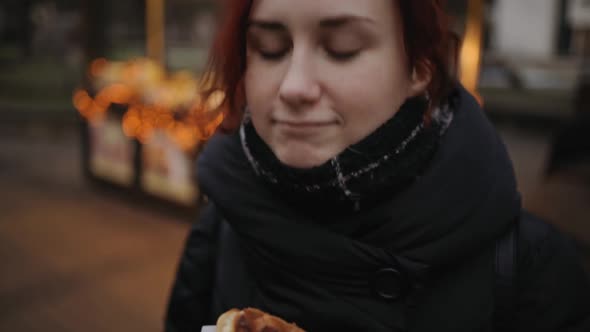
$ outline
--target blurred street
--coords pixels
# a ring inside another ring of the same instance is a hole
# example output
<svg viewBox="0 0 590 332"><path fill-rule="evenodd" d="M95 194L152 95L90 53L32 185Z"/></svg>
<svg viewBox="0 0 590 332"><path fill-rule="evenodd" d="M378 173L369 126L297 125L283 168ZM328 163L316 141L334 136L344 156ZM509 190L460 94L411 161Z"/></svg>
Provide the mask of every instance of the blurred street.
<svg viewBox="0 0 590 332"><path fill-rule="evenodd" d="M0 260L2 267L0 278L0 331L143 331L160 331L168 292L189 223L137 203L131 203L122 196L111 196L106 192L96 190L83 180L79 165L79 138L76 131L71 129L50 130L39 128L0 130L0 200L1 204L0 231ZM563 174L542 182L542 170L549 142L549 136L503 124L500 129L512 155L526 206L552 219L563 228L590 244L590 207L586 203L590 198L590 187L571 174Z"/></svg>
<svg viewBox="0 0 590 332"><path fill-rule="evenodd" d="M83 181L80 169L79 137L75 131L46 132L41 128L9 133L3 127L0 142L0 264L0 331L160 331L167 295L188 226L187 222L160 214L144 206L137 206L94 190Z"/></svg>

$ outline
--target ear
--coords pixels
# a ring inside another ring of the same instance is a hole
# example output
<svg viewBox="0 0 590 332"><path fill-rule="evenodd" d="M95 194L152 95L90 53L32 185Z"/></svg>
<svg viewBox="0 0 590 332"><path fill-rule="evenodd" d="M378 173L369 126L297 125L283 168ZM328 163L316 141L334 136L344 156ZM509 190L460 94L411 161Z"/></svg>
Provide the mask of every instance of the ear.
<svg viewBox="0 0 590 332"><path fill-rule="evenodd" d="M432 79L432 67L428 63L422 62L418 62L414 67L411 74L410 83L408 87L408 97L415 97L424 93L426 90Z"/></svg>

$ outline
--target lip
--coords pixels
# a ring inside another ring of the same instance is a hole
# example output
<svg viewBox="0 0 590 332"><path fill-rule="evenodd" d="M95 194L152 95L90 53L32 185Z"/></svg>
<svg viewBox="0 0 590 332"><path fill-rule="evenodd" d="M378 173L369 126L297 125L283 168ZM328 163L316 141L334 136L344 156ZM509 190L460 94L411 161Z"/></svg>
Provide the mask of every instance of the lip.
<svg viewBox="0 0 590 332"><path fill-rule="evenodd" d="M296 129L298 128L302 129L306 129L326 127L329 126L334 125L337 123L334 121L290 121L280 120L276 120L274 121L275 125L283 126Z"/></svg>
<svg viewBox="0 0 590 332"><path fill-rule="evenodd" d="M307 140L311 137L316 137L319 135L323 135L328 129L337 124L335 121L274 121L275 126L282 134L292 138L303 139Z"/></svg>

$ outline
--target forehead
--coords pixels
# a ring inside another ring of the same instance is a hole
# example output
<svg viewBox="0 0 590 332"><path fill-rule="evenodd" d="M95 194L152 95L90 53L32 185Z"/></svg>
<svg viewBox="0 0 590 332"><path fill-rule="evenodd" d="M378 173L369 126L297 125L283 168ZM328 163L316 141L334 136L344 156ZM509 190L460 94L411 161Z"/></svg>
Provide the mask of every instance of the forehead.
<svg viewBox="0 0 590 332"><path fill-rule="evenodd" d="M369 19L378 23L388 23L392 21L397 12L393 0L284 0L254 0L250 16L251 19L280 21L286 24L298 24L304 22L313 23L329 17L360 16Z"/></svg>

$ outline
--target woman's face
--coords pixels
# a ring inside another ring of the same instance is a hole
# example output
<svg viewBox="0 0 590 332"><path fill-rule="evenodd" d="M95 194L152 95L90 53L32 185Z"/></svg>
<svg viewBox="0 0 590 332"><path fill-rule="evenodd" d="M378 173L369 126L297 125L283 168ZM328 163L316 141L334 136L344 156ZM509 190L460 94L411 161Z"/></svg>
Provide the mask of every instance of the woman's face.
<svg viewBox="0 0 590 332"><path fill-rule="evenodd" d="M409 68L403 41L402 22L395 0L254 0L247 32L247 66L245 80L246 97L255 129L281 162L294 168L310 168L322 164L364 138L393 116L408 97L421 94L430 79L419 76Z"/></svg>

